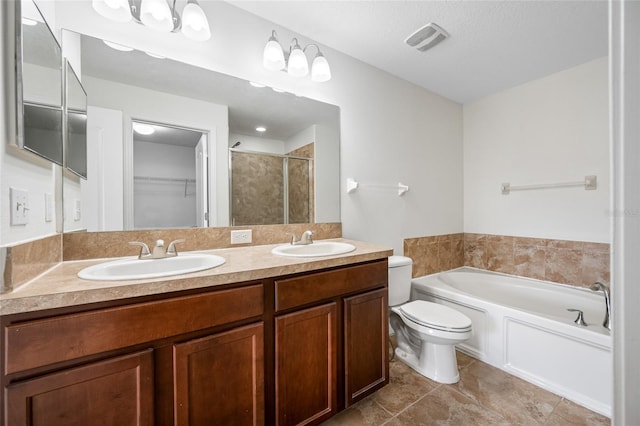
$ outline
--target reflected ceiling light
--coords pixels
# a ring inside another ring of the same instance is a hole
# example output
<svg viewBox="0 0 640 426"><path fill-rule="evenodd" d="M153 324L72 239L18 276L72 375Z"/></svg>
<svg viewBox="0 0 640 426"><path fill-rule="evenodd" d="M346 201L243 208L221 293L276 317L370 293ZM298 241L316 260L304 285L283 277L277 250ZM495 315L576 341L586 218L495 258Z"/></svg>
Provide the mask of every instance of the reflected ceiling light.
<svg viewBox="0 0 640 426"><path fill-rule="evenodd" d="M171 7L166 0L92 0L93 9L104 17L117 22L128 22L132 20L153 29L164 32L176 32L181 31L187 38L197 41L207 41L211 36L209 24L204 12L196 0L188 0L182 12L182 18L176 9L176 0L172 0Z"/></svg>
<svg viewBox="0 0 640 426"><path fill-rule="evenodd" d="M133 130L137 133L141 135L150 135L154 133L155 131L154 127L150 125L141 123L133 123Z"/></svg>
<svg viewBox="0 0 640 426"><path fill-rule="evenodd" d="M23 17L22 18L22 24L28 26L36 26L38 23L38 21L29 18Z"/></svg>
<svg viewBox="0 0 640 426"><path fill-rule="evenodd" d="M167 57L159 55L149 52L145 51L145 55L146 54L151 57L159 59L164 59Z"/></svg>
<svg viewBox="0 0 640 426"><path fill-rule="evenodd" d="M254 87L258 88L262 88L266 87L265 85L257 82L251 81L250 80L249 84Z"/></svg>
<svg viewBox="0 0 640 426"><path fill-rule="evenodd" d="M111 48L115 49L115 50L127 52L129 51L133 51L134 49L130 47L126 46L120 44L105 40L103 40L104 44L105 44Z"/></svg>
<svg viewBox="0 0 640 426"><path fill-rule="evenodd" d="M305 52L310 47L316 47L317 53L313 60L311 68L311 79L316 82L324 82L331 79L331 72L328 62L320 50L317 44L309 44L302 48L298 42L297 38L293 38L288 53L284 52L278 40L276 31L272 29L272 34L264 48L263 57L263 66L270 70L276 71L285 70L291 75L297 77L303 77L309 75L309 66Z"/></svg>
<svg viewBox="0 0 640 426"><path fill-rule="evenodd" d="M286 91L282 89L276 87L272 87L272 89L274 92L281 93L286 93Z"/></svg>
<svg viewBox="0 0 640 426"><path fill-rule="evenodd" d="M264 132L266 131L266 127L262 126L257 126L255 130L259 132Z"/></svg>

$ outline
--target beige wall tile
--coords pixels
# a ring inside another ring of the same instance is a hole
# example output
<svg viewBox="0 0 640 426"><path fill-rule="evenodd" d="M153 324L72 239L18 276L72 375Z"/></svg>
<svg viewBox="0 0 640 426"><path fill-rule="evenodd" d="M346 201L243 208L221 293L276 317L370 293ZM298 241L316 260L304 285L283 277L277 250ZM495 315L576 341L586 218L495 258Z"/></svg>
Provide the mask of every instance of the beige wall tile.
<svg viewBox="0 0 640 426"><path fill-rule="evenodd" d="M293 233L299 236L306 230L313 230L315 239L338 238L342 236L341 223L320 223L318 224L271 225L262 225L235 227L197 228L169 229L136 231L97 232L71 233L63 234L63 260L76 260L115 257L135 255L139 253L139 248L128 245L128 241L139 241L144 242L150 246L158 239L164 239L166 244L173 240L183 238L187 241L178 245L178 251L206 250L218 248L239 247L244 245L230 245L230 234L232 229L252 229L252 245L272 244L289 242L291 238L289 234Z"/></svg>
<svg viewBox="0 0 640 426"><path fill-rule="evenodd" d="M60 233L52 236L13 246L3 248L6 252L3 282L0 292L6 292L35 277L58 263L62 260L62 239Z"/></svg>
<svg viewBox="0 0 640 426"><path fill-rule="evenodd" d="M405 254L413 259L414 263L413 277L422 276L462 266L467 266L577 286L587 287L597 280L610 284L610 244L511 236L465 233L418 237L405 240Z"/></svg>

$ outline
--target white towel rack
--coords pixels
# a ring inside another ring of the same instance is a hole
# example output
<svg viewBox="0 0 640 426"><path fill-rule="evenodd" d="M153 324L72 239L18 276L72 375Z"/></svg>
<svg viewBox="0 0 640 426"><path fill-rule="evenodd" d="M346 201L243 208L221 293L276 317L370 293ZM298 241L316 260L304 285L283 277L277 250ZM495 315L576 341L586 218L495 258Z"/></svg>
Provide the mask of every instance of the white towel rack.
<svg viewBox="0 0 640 426"><path fill-rule="evenodd" d="M347 177L346 183L347 193L352 193L360 187L376 188L381 189L392 189L397 191L397 196L402 196L409 190L409 186L404 184L400 182L396 185L370 184L362 184L355 180Z"/></svg>
<svg viewBox="0 0 640 426"><path fill-rule="evenodd" d="M503 195L508 195L512 191L534 190L541 189L566 188L571 187L584 187L585 190L593 190L597 189L597 176L593 175L588 175L581 181L566 182L542 184L520 185L511 185L509 182L501 184L501 191Z"/></svg>

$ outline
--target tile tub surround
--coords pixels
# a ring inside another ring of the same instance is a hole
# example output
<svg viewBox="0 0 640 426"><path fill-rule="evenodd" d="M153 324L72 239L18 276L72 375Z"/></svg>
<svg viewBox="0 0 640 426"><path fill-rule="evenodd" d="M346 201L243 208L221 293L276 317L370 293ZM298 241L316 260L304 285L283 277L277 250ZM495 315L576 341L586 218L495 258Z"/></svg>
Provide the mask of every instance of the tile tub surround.
<svg viewBox="0 0 640 426"><path fill-rule="evenodd" d="M464 265L488 270L581 287L588 287L596 281L610 282L610 244L600 243L492 235L464 233Z"/></svg>
<svg viewBox="0 0 640 426"><path fill-rule="evenodd" d="M610 244L601 243L480 234L468 233L452 234L404 239L404 254L414 260L413 277L423 276L463 266L469 266L487 270L582 287L588 287L596 281L610 282Z"/></svg>
<svg viewBox="0 0 640 426"><path fill-rule="evenodd" d="M0 259L3 263L1 268L2 272L2 282L0 285L0 293L8 292L49 269L62 261L62 236L59 234L7 247L0 247Z"/></svg>
<svg viewBox="0 0 640 426"><path fill-rule="evenodd" d="M417 277L431 274L464 266L464 233L458 233L456 234L451 234L404 239L404 255L413 259L413 277Z"/></svg>
<svg viewBox="0 0 640 426"><path fill-rule="evenodd" d="M356 246L356 250L340 255L324 257L298 258L273 255L270 250L278 244L250 246L209 250L203 252L222 256L227 260L224 264L215 268L194 273L143 280L103 281L91 281L78 278L77 273L82 269L102 262L106 259L93 260L63 261L45 273L8 293L0 294L0 315L28 312L160 294L244 282L355 264L369 261L385 259L392 254L392 249L374 244L338 238L334 240L350 243Z"/></svg>
<svg viewBox="0 0 640 426"><path fill-rule="evenodd" d="M457 352L461 381L452 385L440 384L420 375L397 359L390 361L390 383L381 390L348 408L323 424L323 426L434 425L484 425L489 426L506 425L582 425L603 426L610 425L609 419L464 354Z"/></svg>

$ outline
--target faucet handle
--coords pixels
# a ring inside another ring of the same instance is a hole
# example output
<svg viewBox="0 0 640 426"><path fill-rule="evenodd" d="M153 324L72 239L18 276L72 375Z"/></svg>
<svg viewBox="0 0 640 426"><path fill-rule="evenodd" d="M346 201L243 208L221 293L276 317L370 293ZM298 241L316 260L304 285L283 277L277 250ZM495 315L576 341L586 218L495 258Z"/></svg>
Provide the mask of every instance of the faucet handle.
<svg viewBox="0 0 640 426"><path fill-rule="evenodd" d="M291 236L291 243L292 245L296 244L299 240L296 237L295 233L291 232L287 232L286 235Z"/></svg>
<svg viewBox="0 0 640 426"><path fill-rule="evenodd" d="M182 243L186 241L185 239L177 239L170 242L166 251L167 256L168 255L172 255L177 256L178 252L177 251L176 244L178 243Z"/></svg>
<svg viewBox="0 0 640 426"><path fill-rule="evenodd" d="M301 239L305 244L312 244L313 242L312 235L315 233L309 229L302 234Z"/></svg>
<svg viewBox="0 0 640 426"><path fill-rule="evenodd" d="M582 326L586 326L588 325L584 320L583 313L584 312L578 309L568 308L567 307L567 311L573 312L577 312L578 314L577 318L573 321L578 325Z"/></svg>
<svg viewBox="0 0 640 426"><path fill-rule="evenodd" d="M130 245L136 246L140 246L141 248L140 252L138 257L141 258L152 255L151 254L149 248L147 244L143 242L133 241L127 243Z"/></svg>

